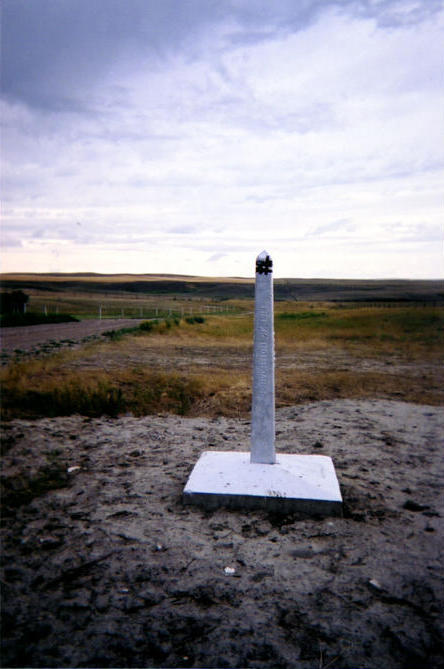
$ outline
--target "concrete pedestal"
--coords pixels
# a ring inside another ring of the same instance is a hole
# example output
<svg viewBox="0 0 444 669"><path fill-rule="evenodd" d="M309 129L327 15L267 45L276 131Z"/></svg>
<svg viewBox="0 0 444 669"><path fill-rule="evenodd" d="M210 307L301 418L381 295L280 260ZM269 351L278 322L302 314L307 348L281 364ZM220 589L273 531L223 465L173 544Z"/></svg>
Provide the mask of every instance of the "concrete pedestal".
<svg viewBox="0 0 444 669"><path fill-rule="evenodd" d="M241 509L264 509L269 511L286 513L300 512L312 515L342 515L342 499L333 463L330 457L319 455L278 454L276 464L250 463L250 452L231 452L205 451L201 455L192 472L184 489L183 496L184 503L198 505L208 509L214 509L222 506Z"/></svg>

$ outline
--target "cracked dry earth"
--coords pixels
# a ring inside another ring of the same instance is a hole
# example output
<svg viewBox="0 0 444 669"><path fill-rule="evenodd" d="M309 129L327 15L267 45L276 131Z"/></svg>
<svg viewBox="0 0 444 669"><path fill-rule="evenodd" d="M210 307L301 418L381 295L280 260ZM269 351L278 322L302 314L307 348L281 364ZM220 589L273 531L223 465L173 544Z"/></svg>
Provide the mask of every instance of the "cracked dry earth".
<svg viewBox="0 0 444 669"><path fill-rule="evenodd" d="M322 453L333 457L345 503L343 518L280 517L263 512L215 511L183 506L181 493L192 468L202 450L248 450L250 426L247 421L159 416L89 419L77 416L32 421L16 420L3 426L3 620L2 641L4 667L212 667L422 669L443 667L444 622L443 607L443 462L444 408L389 401L345 401L324 401L277 411L277 452Z"/></svg>

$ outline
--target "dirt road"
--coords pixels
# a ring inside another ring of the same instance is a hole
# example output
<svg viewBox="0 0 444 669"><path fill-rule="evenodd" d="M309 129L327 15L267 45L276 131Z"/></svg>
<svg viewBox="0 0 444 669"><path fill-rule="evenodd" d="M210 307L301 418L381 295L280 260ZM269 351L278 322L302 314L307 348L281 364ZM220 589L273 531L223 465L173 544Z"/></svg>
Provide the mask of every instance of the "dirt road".
<svg viewBox="0 0 444 669"><path fill-rule="evenodd" d="M31 352L38 348L56 342L72 342L79 343L90 337L97 335L109 330L131 327L136 327L144 319L94 319L69 323L45 324L21 327L1 328L0 333L0 348L8 355L17 350Z"/></svg>

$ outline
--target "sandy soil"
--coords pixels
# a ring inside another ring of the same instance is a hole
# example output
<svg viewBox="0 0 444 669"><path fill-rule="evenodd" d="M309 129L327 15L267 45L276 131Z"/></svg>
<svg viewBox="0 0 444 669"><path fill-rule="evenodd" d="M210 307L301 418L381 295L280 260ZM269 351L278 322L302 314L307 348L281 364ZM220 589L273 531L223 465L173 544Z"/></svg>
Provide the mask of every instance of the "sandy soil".
<svg viewBox="0 0 444 669"><path fill-rule="evenodd" d="M3 426L3 556L3 666L20 667L211 667L424 669L444 667L443 508L443 461L444 409L389 401L351 401L320 402L277 411L277 452L321 453L333 456L344 499L344 519L281 517L263 512L207 511L182 505L181 494L188 476L202 450L249 450L249 421L162 416L89 419L78 416L33 421L17 420Z"/></svg>

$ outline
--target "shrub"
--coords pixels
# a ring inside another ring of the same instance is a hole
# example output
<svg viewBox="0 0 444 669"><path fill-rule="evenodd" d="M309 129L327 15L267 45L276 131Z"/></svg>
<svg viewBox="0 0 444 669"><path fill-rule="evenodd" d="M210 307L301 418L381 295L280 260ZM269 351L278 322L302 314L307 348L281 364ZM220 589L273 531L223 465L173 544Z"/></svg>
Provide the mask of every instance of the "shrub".
<svg viewBox="0 0 444 669"><path fill-rule="evenodd" d="M16 315L25 313L25 306L29 301L29 296L24 293L20 290L9 293L0 293L0 313L5 314L16 314Z"/></svg>
<svg viewBox="0 0 444 669"><path fill-rule="evenodd" d="M151 332L153 329L155 322L157 325L157 321L154 322L150 321L145 321L140 324L138 329L143 332Z"/></svg>
<svg viewBox="0 0 444 669"><path fill-rule="evenodd" d="M134 331L138 328L122 328L118 330L112 330L103 332L102 334L106 337L112 341L118 341L126 334L134 333Z"/></svg>
<svg viewBox="0 0 444 669"><path fill-rule="evenodd" d="M5 314L0 317L0 325L3 327L10 327L25 326L41 324L52 324L68 322L77 322L80 320L69 314L48 314L48 315L29 312L25 314L13 313L15 314Z"/></svg>
<svg viewBox="0 0 444 669"><path fill-rule="evenodd" d="M190 324L199 323L204 323L205 321L205 319L201 316L196 316L192 317L189 317L185 318L185 321Z"/></svg>

